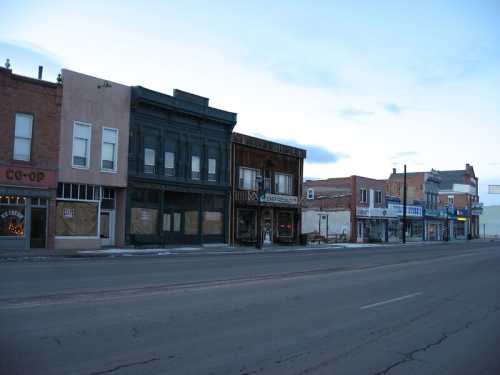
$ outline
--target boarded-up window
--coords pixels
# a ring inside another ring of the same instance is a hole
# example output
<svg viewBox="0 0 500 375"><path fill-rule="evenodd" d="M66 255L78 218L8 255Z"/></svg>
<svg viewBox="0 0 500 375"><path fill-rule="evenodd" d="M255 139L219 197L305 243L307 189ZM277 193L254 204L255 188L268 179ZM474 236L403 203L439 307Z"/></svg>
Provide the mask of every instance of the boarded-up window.
<svg viewBox="0 0 500 375"><path fill-rule="evenodd" d="M156 234L157 230L158 210L156 209L138 208L131 208L131 215L130 234Z"/></svg>
<svg viewBox="0 0 500 375"><path fill-rule="evenodd" d="M187 235L197 235L199 232L198 228L199 226L198 222L199 220L198 216L198 211L186 211L184 215L185 219L184 232Z"/></svg>
<svg viewBox="0 0 500 375"><path fill-rule="evenodd" d="M56 235L61 236L97 236L97 224L98 204L93 202L80 202L58 201L56 211Z"/></svg>
<svg viewBox="0 0 500 375"><path fill-rule="evenodd" d="M221 212L204 212L203 217L203 235L223 235L223 216Z"/></svg>

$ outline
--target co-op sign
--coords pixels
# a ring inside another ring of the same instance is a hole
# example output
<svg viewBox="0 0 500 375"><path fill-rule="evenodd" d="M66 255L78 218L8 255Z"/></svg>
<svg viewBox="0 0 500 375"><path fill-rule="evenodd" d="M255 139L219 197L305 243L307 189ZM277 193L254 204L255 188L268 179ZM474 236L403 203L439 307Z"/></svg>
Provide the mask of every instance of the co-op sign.
<svg viewBox="0 0 500 375"><path fill-rule="evenodd" d="M55 171L16 166L0 166L0 184L23 186L50 187L55 186L56 182Z"/></svg>

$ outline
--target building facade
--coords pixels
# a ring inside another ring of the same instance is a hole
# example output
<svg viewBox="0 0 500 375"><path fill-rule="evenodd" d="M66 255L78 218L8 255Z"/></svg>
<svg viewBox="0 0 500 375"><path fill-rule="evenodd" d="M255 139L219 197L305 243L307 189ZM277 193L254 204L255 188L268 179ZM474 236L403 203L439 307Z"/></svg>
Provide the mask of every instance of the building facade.
<svg viewBox="0 0 500 375"><path fill-rule="evenodd" d="M303 164L306 154L304 150L233 132L232 142L232 243L243 245L254 245L291 244L300 242L301 226L301 215L300 200L302 193Z"/></svg>
<svg viewBox="0 0 500 375"><path fill-rule="evenodd" d="M55 248L98 248L102 246L120 246L124 244L125 208L126 197L130 104L130 87L68 70L62 70L63 92L60 127L59 173L57 191Z"/></svg>
<svg viewBox="0 0 500 375"><path fill-rule="evenodd" d="M326 238L332 238L356 242L389 242L389 235L395 220L397 226L397 216L387 206L385 189L386 185L384 180L379 180L358 176L351 176L344 178L332 178L324 180L309 180L304 183L305 198L303 212L303 233L317 233Z"/></svg>
<svg viewBox="0 0 500 375"><path fill-rule="evenodd" d="M0 139L0 248L19 249L53 247L55 230L55 200L56 196L61 102L62 89L59 84L43 81L39 70L39 80L13 74L10 69L0 68L0 128L2 135Z"/></svg>
<svg viewBox="0 0 500 375"><path fill-rule="evenodd" d="M229 242L230 180L230 158L231 134L236 122L236 114L214 108L209 106L209 99L175 89L172 96L139 87L132 87L130 140L129 155L129 173L127 203L126 243L138 246L152 244L184 244L225 243Z"/></svg>
<svg viewBox="0 0 500 375"><path fill-rule="evenodd" d="M466 164L465 169L461 170L440 171L441 181L439 192L439 200L441 205L447 208L448 215L452 218L449 221L449 235L450 239L478 238L480 234L480 215L482 214L483 206L479 201L478 188L478 179L471 165Z"/></svg>

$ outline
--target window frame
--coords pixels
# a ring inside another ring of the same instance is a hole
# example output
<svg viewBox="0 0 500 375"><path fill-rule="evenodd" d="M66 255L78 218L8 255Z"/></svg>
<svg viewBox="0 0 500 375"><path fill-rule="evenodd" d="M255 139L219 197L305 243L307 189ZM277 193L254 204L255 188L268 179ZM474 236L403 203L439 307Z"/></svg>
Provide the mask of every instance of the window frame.
<svg viewBox="0 0 500 375"><path fill-rule="evenodd" d="M149 175L151 174L154 175L156 174L156 149L154 148L144 146L143 150L144 155L143 168L143 173ZM153 151L153 164L146 164L146 151L149 150ZM152 167L152 172L146 172L145 168L146 166L151 167Z"/></svg>
<svg viewBox="0 0 500 375"><path fill-rule="evenodd" d="M217 180L217 158L215 157L209 157L207 160L207 180L211 182L216 182ZM214 173L210 173L210 161L213 160L215 164L215 169Z"/></svg>
<svg viewBox="0 0 500 375"><path fill-rule="evenodd" d="M291 174L284 173L280 172L276 172L274 173L275 185L274 183L275 189L275 194L293 196L293 175ZM279 186L279 176L284 176L288 178L289 178L290 183L289 184L287 183L286 189L287 191L289 187L289 191L281 192L280 193Z"/></svg>
<svg viewBox="0 0 500 375"><path fill-rule="evenodd" d="M118 169L118 159L119 129L117 128L106 127L102 127L101 136L101 170L102 172L113 173L117 173ZM116 136L116 140L114 144L114 153L113 158L114 156L113 164L114 162L114 168L112 169L104 168L103 165L103 160L104 162L103 155L104 143L110 143L108 142L104 142L104 134L105 130L108 130L115 131Z"/></svg>
<svg viewBox="0 0 500 375"><path fill-rule="evenodd" d="M360 188L359 190L360 196L359 203L368 203L368 190L365 188Z"/></svg>
<svg viewBox="0 0 500 375"><path fill-rule="evenodd" d="M168 177L175 177L176 175L176 153L177 152L165 150L167 151L164 151L164 175ZM173 165L170 169L170 167L167 167L167 154L172 154L173 156ZM172 170L172 173L167 173L167 170Z"/></svg>
<svg viewBox="0 0 500 375"><path fill-rule="evenodd" d="M379 204L380 206L383 202L382 191L380 190L375 190L375 200L374 204Z"/></svg>
<svg viewBox="0 0 500 375"><path fill-rule="evenodd" d="M33 139L33 134L34 116L33 114L24 112L16 112L14 118L14 139L12 151L12 159L18 161L30 162L31 160L32 151ZM25 140L29 138L21 137L17 137L16 135L17 123L17 119L18 115L21 116L30 117L31 119L31 125L29 143L29 151L28 158L26 159L21 159L14 157L16 156L15 151L16 146L16 142L17 138Z"/></svg>
<svg viewBox="0 0 500 375"><path fill-rule="evenodd" d="M201 175L202 165L202 160L200 155L196 154L191 154L190 171L190 176L191 180L200 181L202 176ZM198 158L198 169L197 171L193 170L193 160L194 158ZM196 178L194 174L194 173L198 173L198 175Z"/></svg>
<svg viewBox="0 0 500 375"><path fill-rule="evenodd" d="M259 169L250 167L240 166L238 168L238 188L239 190L250 191L258 191L258 187L257 176L261 176L261 172ZM244 187L244 177L242 180L241 176L242 170L248 170L254 172L255 172L255 176L253 179L252 186L248 189ZM241 184L241 181L243 181L243 184Z"/></svg>
<svg viewBox="0 0 500 375"><path fill-rule="evenodd" d="M74 121L73 123L72 146L72 157L71 162L72 164L72 168L79 169L86 169L86 170L90 169L91 159L91 153L92 131L92 124L80 121ZM86 160L86 165L84 166L74 164L75 150L75 128L78 126L85 126L89 128L89 136L86 149Z"/></svg>
<svg viewBox="0 0 500 375"><path fill-rule="evenodd" d="M315 198L315 193L313 188L308 188L307 191L307 199L310 200L314 200Z"/></svg>

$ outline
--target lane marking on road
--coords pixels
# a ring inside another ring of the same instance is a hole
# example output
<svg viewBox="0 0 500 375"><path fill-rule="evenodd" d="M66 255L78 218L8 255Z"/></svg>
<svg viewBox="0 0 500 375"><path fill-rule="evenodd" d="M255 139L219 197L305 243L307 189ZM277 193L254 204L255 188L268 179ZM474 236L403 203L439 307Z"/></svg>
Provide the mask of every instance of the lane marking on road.
<svg viewBox="0 0 500 375"><path fill-rule="evenodd" d="M395 298L379 302L372 304L366 305L359 308L361 309L367 309L395 302L411 298L415 297L422 294L422 292L417 292L411 294Z"/></svg>

